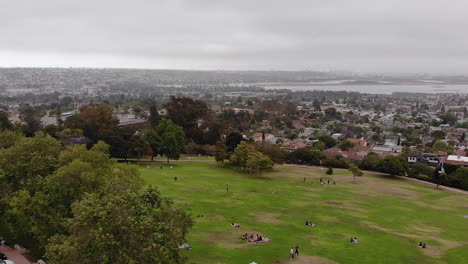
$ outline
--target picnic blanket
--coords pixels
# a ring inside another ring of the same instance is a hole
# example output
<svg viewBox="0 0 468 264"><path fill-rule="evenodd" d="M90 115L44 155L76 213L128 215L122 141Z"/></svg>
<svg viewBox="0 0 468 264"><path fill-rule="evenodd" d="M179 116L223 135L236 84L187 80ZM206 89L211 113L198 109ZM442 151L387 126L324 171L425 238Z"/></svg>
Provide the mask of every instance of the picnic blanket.
<svg viewBox="0 0 468 264"><path fill-rule="evenodd" d="M266 243L271 241L272 240L267 237L264 238L260 241L253 241L256 243Z"/></svg>

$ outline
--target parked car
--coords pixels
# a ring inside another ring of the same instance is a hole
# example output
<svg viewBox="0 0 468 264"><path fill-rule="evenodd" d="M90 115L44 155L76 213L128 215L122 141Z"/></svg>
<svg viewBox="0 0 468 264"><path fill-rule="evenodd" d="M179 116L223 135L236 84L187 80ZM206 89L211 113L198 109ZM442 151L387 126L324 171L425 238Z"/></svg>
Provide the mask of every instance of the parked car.
<svg viewBox="0 0 468 264"><path fill-rule="evenodd" d="M13 261L9 260L0 260L0 264L15 264Z"/></svg>

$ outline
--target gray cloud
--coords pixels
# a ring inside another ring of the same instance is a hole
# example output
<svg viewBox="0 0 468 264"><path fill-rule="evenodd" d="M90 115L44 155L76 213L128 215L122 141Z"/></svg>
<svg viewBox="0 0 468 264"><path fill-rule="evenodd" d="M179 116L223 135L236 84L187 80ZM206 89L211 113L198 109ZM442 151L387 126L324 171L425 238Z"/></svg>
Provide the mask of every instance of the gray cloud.
<svg viewBox="0 0 468 264"><path fill-rule="evenodd" d="M261 0L200 0L121 1L115 0L44 0L38 1L16 0L0 0L0 66L62 66L170 68L233 69L277 69L292 70L315 69L334 69L368 71L465 73L468 66L468 0L443 0L303 0L299 1Z"/></svg>

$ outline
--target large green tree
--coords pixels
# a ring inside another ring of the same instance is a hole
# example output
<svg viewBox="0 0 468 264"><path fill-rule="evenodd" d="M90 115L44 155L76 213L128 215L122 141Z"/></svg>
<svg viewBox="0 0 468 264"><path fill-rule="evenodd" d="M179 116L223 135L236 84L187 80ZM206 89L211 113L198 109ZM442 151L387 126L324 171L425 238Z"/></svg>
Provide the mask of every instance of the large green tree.
<svg viewBox="0 0 468 264"><path fill-rule="evenodd" d="M335 143L337 143L335 139L329 135L325 134L321 134L323 135L320 135L316 138L321 142L323 142L326 146L327 148L331 148L337 144Z"/></svg>
<svg viewBox="0 0 468 264"><path fill-rule="evenodd" d="M244 172L247 167L247 161L250 153L252 152L256 152L256 150L254 146L244 141L242 141L237 147L234 151L229 160L239 167L243 168Z"/></svg>
<svg viewBox="0 0 468 264"><path fill-rule="evenodd" d="M104 264L123 263L129 264L148 263L162 264L179 263L184 263L184 258L180 256L178 246L185 241L185 236L192 224L191 219L182 211L173 207L171 201L162 197L155 189L149 188L142 192L127 191L117 194L101 196L97 194L87 194L84 199L73 205L73 217L67 222L67 234L53 236L47 248L48 263L55 264L67 263L72 264L77 263L89 264L100 263Z"/></svg>
<svg viewBox="0 0 468 264"><path fill-rule="evenodd" d="M226 136L225 143L227 147L228 152L233 152L241 142L243 139L243 137L241 133L237 132L231 132Z"/></svg>
<svg viewBox="0 0 468 264"><path fill-rule="evenodd" d="M164 105L167 111L168 118L172 120L175 124L182 127L184 132L188 139L193 139L196 143L200 144L199 140L202 140L198 135L203 134L203 128L198 122L207 120L209 116L209 110L207 104L203 101L187 97L179 97L171 96L170 101Z"/></svg>
<svg viewBox="0 0 468 264"><path fill-rule="evenodd" d="M156 128L156 132L159 137L159 149L160 153L166 156L168 164L170 159L179 159L181 154L184 149L185 139L185 134L182 128L171 121L173 120L162 119Z"/></svg>
<svg viewBox="0 0 468 264"><path fill-rule="evenodd" d="M458 168L453 174L449 175L449 181L450 185L454 187L459 188L466 190L468 190L468 168Z"/></svg>
<svg viewBox="0 0 468 264"><path fill-rule="evenodd" d="M298 164L319 165L321 161L325 156L318 150L313 149L309 148L300 148L288 153L288 154L286 158L288 162Z"/></svg>
<svg viewBox="0 0 468 264"><path fill-rule="evenodd" d="M224 162L224 161L227 157L227 148L225 144L221 141L217 141L216 144L215 153L215 157L216 161Z"/></svg>
<svg viewBox="0 0 468 264"><path fill-rule="evenodd" d="M49 135L39 134L34 137L28 138L21 138L12 146L0 151L0 179L2 186L0 192L1 196L6 197L19 190L27 186L31 188L36 188L39 180L50 174L57 168L58 162L58 158L61 148L60 143Z"/></svg>
<svg viewBox="0 0 468 264"><path fill-rule="evenodd" d="M404 157L398 156L388 156L378 161L376 165L376 169L381 172L387 173L393 176L394 175L402 175L406 172L408 171L408 165L407 161Z"/></svg>
<svg viewBox="0 0 468 264"><path fill-rule="evenodd" d="M8 129L11 129L13 126L9 119L9 113L4 111L0 110L0 131Z"/></svg>
<svg viewBox="0 0 468 264"><path fill-rule="evenodd" d="M34 134L42 128L41 120L41 116L39 110L32 106L28 105L22 105L19 110L20 112L20 118L23 123L21 127L22 130L25 135L29 137L33 136Z"/></svg>
<svg viewBox="0 0 468 264"><path fill-rule="evenodd" d="M97 142L100 138L99 135L103 133L104 130L108 130L115 129L119 122L117 118L113 116L112 110L108 106L102 105L88 105L86 106L82 106L79 113L74 115L67 118L65 122L65 127L75 129L81 129L86 137L90 138L93 142Z"/></svg>
<svg viewBox="0 0 468 264"><path fill-rule="evenodd" d="M260 175L262 174L262 170L269 169L273 168L274 164L274 162L267 156L258 151L254 151L254 152L249 153L246 164L250 169L255 170L259 170Z"/></svg>
<svg viewBox="0 0 468 264"><path fill-rule="evenodd" d="M156 127L160 120L161 119L158 112L156 104L152 104L149 108L149 116L148 121L150 128L152 128Z"/></svg>
<svg viewBox="0 0 468 264"><path fill-rule="evenodd" d="M8 148L14 145L17 141L23 137L21 133L15 131L7 130L3 130L5 131L0 131L0 149Z"/></svg>

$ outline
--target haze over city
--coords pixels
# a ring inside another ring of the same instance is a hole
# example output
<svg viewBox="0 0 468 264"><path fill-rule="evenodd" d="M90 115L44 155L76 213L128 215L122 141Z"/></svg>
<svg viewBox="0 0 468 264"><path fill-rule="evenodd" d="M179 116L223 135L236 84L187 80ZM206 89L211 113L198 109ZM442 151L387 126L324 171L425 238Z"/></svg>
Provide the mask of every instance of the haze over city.
<svg viewBox="0 0 468 264"><path fill-rule="evenodd" d="M462 264L468 259L468 0L459 0L143 0L0 0L0 264L309 264L409 264Z"/></svg>
<svg viewBox="0 0 468 264"><path fill-rule="evenodd" d="M324 1L206 1L173 0L169 1L117 1L113 0L93 1L89 0L71 1L50 0L36 1L17 0L13 1L2 1L0 12L0 67L89 67L226 70L341 70L361 72L387 72L410 73L422 72L444 74L465 74L468 67L468 17L466 13L468 2L463 0L442 1L434 0L404 0L382 1L365 0L351 1L340 0Z"/></svg>

